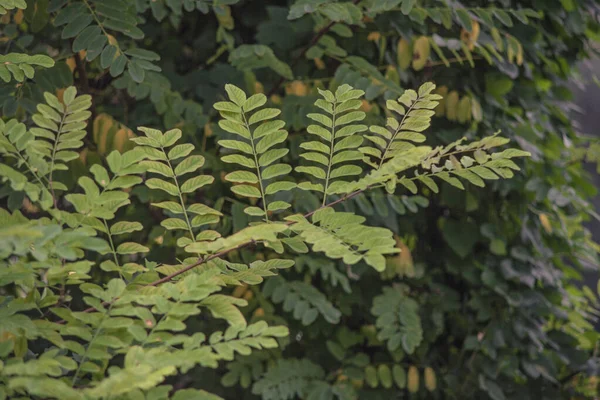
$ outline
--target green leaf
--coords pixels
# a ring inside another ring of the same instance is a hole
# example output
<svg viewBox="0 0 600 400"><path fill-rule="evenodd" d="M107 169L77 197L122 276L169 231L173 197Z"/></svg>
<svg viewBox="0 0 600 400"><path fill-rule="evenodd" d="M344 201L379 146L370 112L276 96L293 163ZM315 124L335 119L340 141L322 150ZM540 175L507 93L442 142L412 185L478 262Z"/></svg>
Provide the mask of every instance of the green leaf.
<svg viewBox="0 0 600 400"><path fill-rule="evenodd" d="M182 184L181 189L181 193L190 193L206 185L210 184L214 181L214 177L207 175L199 175L201 176L192 177Z"/></svg>
<svg viewBox="0 0 600 400"><path fill-rule="evenodd" d="M281 182L275 182L268 185L265 189L265 194L269 195L272 194L276 193L280 191L287 191L292 189L296 187L296 183L292 182L283 181Z"/></svg>
<svg viewBox="0 0 600 400"><path fill-rule="evenodd" d="M93 21L93 16L88 14L89 15L82 15L74 19L66 25L62 32L62 39L72 38L76 36Z"/></svg>
<svg viewBox="0 0 600 400"><path fill-rule="evenodd" d="M156 173L169 178L173 178L173 172L169 166L161 162L155 161L149 161L145 160L140 163L141 166L145 168L149 172Z"/></svg>
<svg viewBox="0 0 600 400"><path fill-rule="evenodd" d="M131 242L126 242L119 245L116 250L118 254L128 254L145 253L150 251L150 249L137 243Z"/></svg>
<svg viewBox="0 0 600 400"><path fill-rule="evenodd" d="M258 183L258 178L256 174L252 172L244 171L236 171L225 175L224 179L230 182L237 183ZM263 172L263 179L268 179L264 177L264 173Z"/></svg>
<svg viewBox="0 0 600 400"><path fill-rule="evenodd" d="M142 230L143 226L138 222L134 222L120 221L113 224L110 228L110 233L113 235L119 235L133 232Z"/></svg>
<svg viewBox="0 0 600 400"><path fill-rule="evenodd" d="M249 97L245 102L243 106L243 110L246 112L249 112L253 110L266 104L267 100L266 96L260 92Z"/></svg>
<svg viewBox="0 0 600 400"><path fill-rule="evenodd" d="M261 193L259 189L253 186L245 185L235 185L231 188L232 192L245 197L256 198L262 198Z"/></svg>
<svg viewBox="0 0 600 400"><path fill-rule="evenodd" d="M171 160L175 160L180 158L185 157L191 153L194 149L194 145L190 144L182 144L174 146L170 151L169 149L168 155L168 159Z"/></svg>
<svg viewBox="0 0 600 400"><path fill-rule="evenodd" d="M226 84L225 89L231 101L232 101L237 105L240 107L243 107L246 101L246 95L243 90L235 86L230 84Z"/></svg>
<svg viewBox="0 0 600 400"><path fill-rule="evenodd" d="M184 230L188 231L188 226L184 220L176 218L169 218L162 221L161 222L161 226L169 230L177 230L175 229Z"/></svg>
<svg viewBox="0 0 600 400"><path fill-rule="evenodd" d="M193 172L202 167L204 164L205 158L199 155L194 155L188 157L179 163L176 167L174 171L177 176L180 176L189 173Z"/></svg>
<svg viewBox="0 0 600 400"><path fill-rule="evenodd" d="M180 129L173 129L164 133L160 142L161 146L165 147L169 147L173 145L182 137L182 133Z"/></svg>
<svg viewBox="0 0 600 400"><path fill-rule="evenodd" d="M448 244L454 251L458 255L462 258L466 258L472 251L479 238L479 230L475 224L468 222L463 222L450 220L446 220L443 227L442 231L444 238Z"/></svg>
<svg viewBox="0 0 600 400"><path fill-rule="evenodd" d="M269 108L265 108L267 109L262 109L254 113L248 120L248 124L252 125L253 124L267 120L272 119L278 116L281 112L279 109Z"/></svg>
<svg viewBox="0 0 600 400"><path fill-rule="evenodd" d="M155 178L151 178L146 181L146 186L152 189L156 189L161 190L173 196L178 196L179 192L174 184Z"/></svg>

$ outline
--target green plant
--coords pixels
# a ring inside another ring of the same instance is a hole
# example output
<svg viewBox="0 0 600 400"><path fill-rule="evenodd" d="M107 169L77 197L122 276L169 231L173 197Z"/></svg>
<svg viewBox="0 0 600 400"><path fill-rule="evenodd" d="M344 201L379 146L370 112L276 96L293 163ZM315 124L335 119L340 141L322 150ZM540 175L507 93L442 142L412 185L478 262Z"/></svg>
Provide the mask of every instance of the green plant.
<svg viewBox="0 0 600 400"><path fill-rule="evenodd" d="M598 267L598 248L583 223L597 215L586 200L595 193L578 161L598 159L596 143L578 134L570 121L567 82L574 74L576 61L590 56L589 41L598 38L597 1L302 0L289 2L156 0L0 0L0 101L1 110L0 216L0 398L388 399L393 397L478 399L594 397L597 393L597 294L576 284L582 271Z"/></svg>
<svg viewBox="0 0 600 400"><path fill-rule="evenodd" d="M106 165L95 164L77 182L83 193L65 193L68 187L57 180L54 172L67 169L64 163L78 158L90 112L90 95L77 96L75 87L66 88L62 101L50 93L45 93L46 104L39 104L32 118L37 126L30 128L14 119L0 125L1 151L7 159L0 172L14 191L23 192L47 217L29 219L19 212L4 211L3 282L3 394L64 398L99 398L136 395L166 390L160 384L168 376L191 369L197 365L216 368L219 360L233 360L235 354L249 355L251 350L277 347L276 338L289 334L284 326L269 326L263 320L249 325L239 310L247 301L219 293L226 285L256 284L279 269L290 268L295 262L289 258L273 258L239 266L222 259L234 249L263 244L276 253L284 253L284 243L296 252L305 253L309 243L314 252L324 252L326 256L352 265L362 260L380 271L386 267L384 255L397 253L391 230L363 226L365 218L344 212L337 212L326 203L307 216L289 215L285 222L269 219L268 212L286 210L292 205L276 206L265 197L295 187L294 181L269 182L272 178L292 172L288 164L272 164L289 151L271 148L287 139L282 122L268 120L280 112L274 108L259 108L268 101L261 93L248 98L241 89L228 84L227 91L231 101L214 104L223 117L220 127L249 141L221 140L220 146L254 156L224 155L222 161L236 163L256 172L234 171L226 175L234 193L261 200L263 210L250 206L243 211L261 220L226 237L210 227L220 227L221 212L202 203L189 204L186 198L214 182L214 176L198 174L206 160L195 153L193 144L180 144L181 130L139 129L143 135L132 139L138 146L122 154L115 150L106 157ZM149 203L153 207L165 210L168 217L160 221L165 230L177 232L177 245L195 256L159 263L138 259L150 248L126 238L145 228L139 221L115 220L120 208L131 204L129 190L142 182L141 174L147 175L144 184L170 200ZM374 185L387 186L393 194L395 179L402 183L407 169L421 165L434 166L450 149L421 147L397 152L365 177L337 186L335 194L353 195ZM305 300L294 308L305 324L312 323L319 313L332 313L336 311L316 289L299 282L290 284ZM210 332L187 330L186 320L201 313L206 308L214 318L226 319L229 328ZM480 168L503 169L489 165L485 151L492 142L484 140L456 151L481 151ZM495 159L508 162L510 157L528 155L517 150L494 153ZM364 93L344 85L336 90L336 99L350 92L355 99ZM98 267L107 274L106 285L95 283L91 276ZM332 129L345 123L342 118L331 120L321 117L319 121ZM413 122L412 130L426 130L429 120ZM465 177L462 167L448 167L456 176ZM79 312L73 306L79 300L90 307ZM48 348L36 354L30 347L41 343ZM419 89L424 96L435 87L427 83ZM442 167L431 175L449 177ZM336 164L332 149L327 165ZM334 98L330 91L321 92L327 98ZM329 193L327 184L317 191ZM208 398L207 392L194 392Z"/></svg>

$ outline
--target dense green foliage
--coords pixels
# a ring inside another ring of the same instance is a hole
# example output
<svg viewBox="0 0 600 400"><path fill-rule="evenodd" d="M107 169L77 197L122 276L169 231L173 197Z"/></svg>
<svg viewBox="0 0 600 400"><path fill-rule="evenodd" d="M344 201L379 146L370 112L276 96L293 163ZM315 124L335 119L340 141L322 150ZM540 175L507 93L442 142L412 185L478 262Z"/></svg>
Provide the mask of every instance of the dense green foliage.
<svg viewBox="0 0 600 400"><path fill-rule="evenodd" d="M582 223L597 216L586 200L595 193L579 161L599 159L598 145L579 135L569 118L571 95L565 84L575 74L574 65L589 54L588 40L600 38L599 4L593 0L450 1L446 0L269 1L241 0L0 0L0 105L3 113L0 122L0 398L119 399L387 399L394 398L519 399L592 397L598 393L598 332L593 331L597 304L595 290L576 286L583 271L599 267L598 250Z"/></svg>

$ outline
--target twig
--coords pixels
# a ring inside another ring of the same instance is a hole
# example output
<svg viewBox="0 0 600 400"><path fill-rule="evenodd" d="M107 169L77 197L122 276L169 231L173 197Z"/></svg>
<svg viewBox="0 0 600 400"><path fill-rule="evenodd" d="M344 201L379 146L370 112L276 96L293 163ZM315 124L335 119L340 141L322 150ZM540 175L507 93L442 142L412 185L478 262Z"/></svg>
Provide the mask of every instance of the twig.
<svg viewBox="0 0 600 400"><path fill-rule="evenodd" d="M201 258L196 262L162 278L148 284L142 287L154 287L170 281L174 278L216 258L222 257L233 251L239 250L257 243L253 240L249 241L241 244L232 248L221 251L208 256L205 258ZM322 208L334 206L342 202L350 199L354 197L368 189L368 188L358 190L343 196L336 200L303 215L306 219L307 218L313 215ZM84 313L94 312L97 308L91 307L82 311ZM119 299L117 297L110 302L103 302L102 305L105 306L110 305ZM285 224L289 226L297 222L294 221L290 221ZM62 324L66 322L65 319L57 322L58 324Z"/></svg>
<svg viewBox="0 0 600 400"><path fill-rule="evenodd" d="M311 40L291 62L290 67L294 67L312 46L313 46L338 22L332 21L324 27L320 29L317 33ZM285 81L285 77L281 77L278 82L274 85L268 93L266 97L269 97L278 91L281 86ZM356 4L361 0L354 0L352 4Z"/></svg>

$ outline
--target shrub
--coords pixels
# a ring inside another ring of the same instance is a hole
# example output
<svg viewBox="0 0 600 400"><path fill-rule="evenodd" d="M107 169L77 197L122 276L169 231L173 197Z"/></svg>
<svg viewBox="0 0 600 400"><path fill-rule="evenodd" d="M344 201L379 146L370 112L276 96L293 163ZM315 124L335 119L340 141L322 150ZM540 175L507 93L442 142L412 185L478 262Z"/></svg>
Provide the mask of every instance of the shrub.
<svg viewBox="0 0 600 400"><path fill-rule="evenodd" d="M584 269L598 267L598 248L582 224L593 212L586 200L594 192L579 161L597 159L598 144L577 134L569 118L567 82L577 61L587 55L586 42L598 35L594 1L447 2L403 0L261 2L235 1L0 0L6 48L0 66L2 212L0 280L0 398L225 399L387 399L404 395L422 398L564 398L595 395L598 334L593 328L597 295L574 284Z"/></svg>

